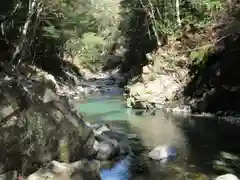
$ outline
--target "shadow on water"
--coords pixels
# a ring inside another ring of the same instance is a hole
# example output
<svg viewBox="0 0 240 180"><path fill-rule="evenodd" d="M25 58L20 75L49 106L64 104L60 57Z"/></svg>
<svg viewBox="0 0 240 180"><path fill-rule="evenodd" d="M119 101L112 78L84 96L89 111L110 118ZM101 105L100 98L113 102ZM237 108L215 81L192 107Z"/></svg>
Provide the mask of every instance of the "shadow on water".
<svg viewBox="0 0 240 180"><path fill-rule="evenodd" d="M160 110L150 115L129 110L125 108L122 99L118 97L113 97L95 101L91 100L89 105L86 101L80 104L79 110L83 113L86 119L91 119L92 122L96 121L105 122L116 129L123 131L129 134L137 134L136 144L132 143L133 150L135 157L125 165L120 161L118 165L115 165L115 172L108 176L115 176L111 178L121 180L121 173L116 173L117 169L125 169L121 166L129 166L128 173L133 174L135 179L148 179L152 178L157 179L210 179L215 176L224 173L231 172L238 175L240 171L238 166L239 162L238 154L240 151L240 147L238 142L240 137L239 126L237 122L232 123L228 121L211 118L201 117L178 117L165 113ZM176 147L178 155L174 161L163 164L158 162L149 160L147 156L148 152L158 145L170 145ZM107 180L106 176L102 180ZM135 167L133 170L131 167Z"/></svg>
<svg viewBox="0 0 240 180"><path fill-rule="evenodd" d="M190 153L189 156L191 159L190 161L196 165L196 170L201 171L207 174L210 174L214 172L218 174L225 172L231 172L236 174L240 173L238 165L240 161L239 160L240 146L238 142L240 137L240 132L239 134L240 126L236 120L234 123L225 120L210 118L191 118L192 125L189 121L184 121L182 124L182 128L187 139L188 148Z"/></svg>

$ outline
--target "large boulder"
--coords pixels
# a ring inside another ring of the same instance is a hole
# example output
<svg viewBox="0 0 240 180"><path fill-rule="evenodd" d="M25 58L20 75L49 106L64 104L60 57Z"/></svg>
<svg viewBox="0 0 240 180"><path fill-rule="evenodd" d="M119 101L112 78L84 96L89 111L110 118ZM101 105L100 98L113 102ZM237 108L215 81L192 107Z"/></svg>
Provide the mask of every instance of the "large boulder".
<svg viewBox="0 0 240 180"><path fill-rule="evenodd" d="M177 82L175 78L169 75L167 75L161 74L163 75L158 75L156 79L151 81L146 81L142 83L139 82L135 84L127 86L127 90L125 91L129 92L126 94L127 100L127 106L130 107L138 109L143 109L141 108L147 109L156 108L160 108L164 105L166 101L172 100L175 95L176 92L181 88L181 84Z"/></svg>
<svg viewBox="0 0 240 180"><path fill-rule="evenodd" d="M91 129L86 126L80 115L75 112L72 107L67 98L60 98L52 90L47 88L42 83L19 78L17 79L9 79L3 82L0 87L0 155L1 153L0 162L0 174L12 170L17 170L23 173L24 175L35 171L39 166L52 160L60 160L64 162L71 162L87 156L91 156L94 152L93 148L94 142L94 135Z"/></svg>
<svg viewBox="0 0 240 180"><path fill-rule="evenodd" d="M102 161L105 160L110 160L117 159L123 156L124 156L130 152L130 146L129 142L128 137L125 133L114 130L107 124L102 124L98 123L94 124L87 123L88 126L92 128L96 139L94 144L94 148L96 152L96 154L95 158Z"/></svg>

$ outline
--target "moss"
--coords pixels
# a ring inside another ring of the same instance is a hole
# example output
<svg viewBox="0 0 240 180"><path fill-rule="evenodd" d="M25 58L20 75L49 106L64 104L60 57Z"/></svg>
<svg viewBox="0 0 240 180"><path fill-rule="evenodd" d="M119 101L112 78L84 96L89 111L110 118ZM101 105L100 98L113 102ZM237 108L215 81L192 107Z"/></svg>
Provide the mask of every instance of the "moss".
<svg viewBox="0 0 240 180"><path fill-rule="evenodd" d="M215 50L214 46L211 44L207 44L209 45L205 45L197 49L190 52L189 56L190 60L190 64L193 66L197 67L198 71L202 71L200 70L205 69L206 63L207 63L209 54L214 52Z"/></svg>
<svg viewBox="0 0 240 180"><path fill-rule="evenodd" d="M69 161L69 151L68 144L66 138L64 138L60 140L60 146L59 144L60 154L60 160L63 162L68 163Z"/></svg>
<svg viewBox="0 0 240 180"><path fill-rule="evenodd" d="M200 49L192 51L189 55L190 58L194 64L198 64L199 65L206 61L205 57L206 53L206 49L204 48L200 48Z"/></svg>
<svg viewBox="0 0 240 180"><path fill-rule="evenodd" d="M146 89L145 93L148 94L153 94L153 91L150 89Z"/></svg>
<svg viewBox="0 0 240 180"><path fill-rule="evenodd" d="M205 177L207 176L201 173L188 173L187 177L188 179L199 180L205 180L209 178Z"/></svg>

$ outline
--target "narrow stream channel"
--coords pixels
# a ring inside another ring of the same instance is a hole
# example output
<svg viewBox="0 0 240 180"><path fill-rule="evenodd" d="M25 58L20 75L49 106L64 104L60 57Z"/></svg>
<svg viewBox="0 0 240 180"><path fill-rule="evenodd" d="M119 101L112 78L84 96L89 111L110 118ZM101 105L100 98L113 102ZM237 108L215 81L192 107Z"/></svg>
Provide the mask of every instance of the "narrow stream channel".
<svg viewBox="0 0 240 180"><path fill-rule="evenodd" d="M144 162L140 162L134 166L141 168L141 164L145 164L147 168L141 171L137 172L137 176L133 179L146 179L150 180L163 179L211 179L217 175L223 174L229 172L239 175L239 159L238 152L240 152L240 146L239 142L240 136L240 128L237 122L231 123L215 119L206 118L178 117L163 112L159 110L155 115L149 115L125 108L122 96L102 96L92 97L80 102L76 102L76 106L83 115L86 120L92 122L104 122L122 129L128 133L135 133L141 140L141 145L147 149L145 154L138 154ZM166 163L164 165L158 162L148 160L147 155L147 150L151 150L158 145L170 145L176 147L178 152L178 156L174 161ZM125 178L117 177L111 177L112 180L116 179L120 180Z"/></svg>

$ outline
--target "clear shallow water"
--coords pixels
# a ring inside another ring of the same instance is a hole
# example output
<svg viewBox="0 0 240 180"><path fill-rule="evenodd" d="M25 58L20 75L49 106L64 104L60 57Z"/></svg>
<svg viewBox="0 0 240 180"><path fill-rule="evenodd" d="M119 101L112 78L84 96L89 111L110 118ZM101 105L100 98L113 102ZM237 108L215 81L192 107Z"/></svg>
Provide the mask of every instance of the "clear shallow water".
<svg viewBox="0 0 240 180"><path fill-rule="evenodd" d="M105 120L103 121L112 120L124 120L128 119L128 111L125 109L123 100L122 100L120 96L115 96L113 97L109 96L105 95L107 96L95 97L89 98L79 103L78 108L81 113L84 114L87 119L96 120Z"/></svg>
<svg viewBox="0 0 240 180"><path fill-rule="evenodd" d="M240 161L238 160L240 149L240 132L240 128L238 124L209 118L177 117L170 114L167 114L159 110L153 115L144 114L140 115L139 111L135 111L125 108L123 99L119 96L102 96L98 97L92 97L80 102L76 102L76 106L83 115L86 120L93 122L100 121L109 123L110 125L121 129L131 134L137 134L141 142L134 149L144 149L144 151L138 154L139 163L133 165L137 169L142 169L136 172L137 176L133 179L170 179L211 179L217 175L229 172L239 175L239 169ZM151 149L158 145L162 145L164 144L176 147L178 152L178 156L176 160L165 164L157 163L159 162L149 161L146 155ZM123 179L118 172L109 179L114 179L119 180ZM106 175L104 180L107 180Z"/></svg>

